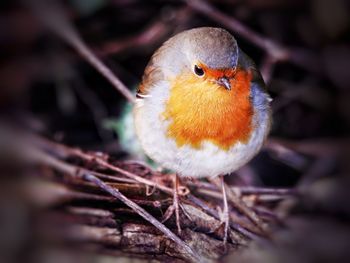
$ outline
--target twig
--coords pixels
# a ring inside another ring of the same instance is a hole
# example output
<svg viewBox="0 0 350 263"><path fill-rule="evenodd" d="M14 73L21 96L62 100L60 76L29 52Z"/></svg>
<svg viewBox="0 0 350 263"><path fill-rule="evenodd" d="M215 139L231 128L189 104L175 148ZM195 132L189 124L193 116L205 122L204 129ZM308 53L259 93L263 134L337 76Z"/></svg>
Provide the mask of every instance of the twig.
<svg viewBox="0 0 350 263"><path fill-rule="evenodd" d="M62 154L70 156L76 156L81 158L86 161L95 162L100 165L111 170L119 173L140 183L157 188L168 194L172 195L173 193L172 189L163 185L158 184L152 181L147 179L125 170L116 166L112 165L100 157L83 152L79 149L71 148L67 146L61 144L46 140L43 138L35 137L34 135L33 140L35 139L38 143L44 144L53 146L49 149L52 150L56 149L58 151Z"/></svg>
<svg viewBox="0 0 350 263"><path fill-rule="evenodd" d="M304 49L298 49L291 47L287 47L267 37L263 36L252 30L233 17L227 15L216 8L206 1L204 0L184 0L190 8L206 16L230 29L257 46L263 49L267 53L261 69L264 80L268 83L272 75L275 64L280 61L288 61L312 73L321 73L320 61L319 57L312 52Z"/></svg>
<svg viewBox="0 0 350 263"><path fill-rule="evenodd" d="M292 150L292 148L291 147L287 147L283 144L275 140L277 139L269 138L265 144L263 148L267 149L272 156L273 158L277 159L281 162L283 162L287 164L295 169L299 170L303 170L307 164L307 160L303 155L296 151Z"/></svg>
<svg viewBox="0 0 350 263"><path fill-rule="evenodd" d="M102 127L101 126L101 120L105 119L108 115L107 110L103 104L96 95L93 91L87 88L83 85L82 80L77 77L76 78L77 81L74 83L77 85L72 85L72 88L76 91L78 95L81 99L88 107L90 111L99 135L102 140L108 142L106 141L111 141L113 139L113 135L111 131L108 131Z"/></svg>
<svg viewBox="0 0 350 263"><path fill-rule="evenodd" d="M233 187L230 189L241 191L239 192L243 195L293 195L297 194L296 190L292 189L284 188L265 188L250 186L243 186L241 187Z"/></svg>
<svg viewBox="0 0 350 263"><path fill-rule="evenodd" d="M130 103L134 103L134 96L132 93L119 79L91 50L80 37L76 30L71 24L64 13L62 7L58 2L53 0L49 1L39 0L26 0L28 6L32 8L32 9L39 19L50 29L63 39L66 43L70 45L99 72L127 99Z"/></svg>
<svg viewBox="0 0 350 263"><path fill-rule="evenodd" d="M326 175L331 173L333 167L335 166L336 160L335 156L330 156L326 155L328 156L323 156L316 159L310 166L307 170L302 177L302 178L298 184L298 188L302 191L309 188L311 184L315 182L318 179Z"/></svg>
<svg viewBox="0 0 350 263"><path fill-rule="evenodd" d="M172 189L141 177L135 174L113 165L108 162L108 156L103 156L91 153L86 153L78 149L73 148L57 143L52 142L37 136L31 136L29 140L31 144L38 148L50 153L60 158L75 157L87 162L88 166L90 161L98 165L99 168L106 168L109 170L115 171L126 176L128 183L139 183L154 186L159 188L169 194L173 194ZM233 231L230 232L234 240L240 240L241 243L242 238L247 237L251 239L258 239L260 234L264 233L247 224L250 221L259 227L261 222L250 214L256 215L253 210L248 216L246 212L243 212L249 220L247 222L240 220L236 217L232 217L238 220L234 223L231 219L230 227L243 235L243 237L237 234ZM84 177L80 176L83 179L108 192L114 192L110 189L121 189L119 184L117 185L110 183L104 183L100 178L114 181L112 175L103 174L100 172L86 170L85 168L81 168L82 172L78 172L84 174ZM281 189L268 189L260 190L254 187L250 188L246 187L241 189L246 195L250 195L257 197L260 195L265 195L273 197L284 198L284 195L289 193L285 190ZM185 197L189 201L203 209L204 212L220 220L220 217L217 212L209 207L206 203L190 194ZM202 183L203 185L199 184L200 187L196 191L199 193L202 187L206 183ZM107 186L106 189L101 186L100 182ZM74 166L77 172L81 167ZM228 188L228 192L233 192L234 189ZM230 193L227 194L232 202L232 197ZM237 209L241 212L244 211L241 207ZM206 193L205 196L211 196L210 194ZM209 184L207 188L212 189ZM218 193L212 190L214 193Z"/></svg>
<svg viewBox="0 0 350 263"><path fill-rule="evenodd" d="M218 213L213 209L208 206L200 199L191 194L187 196L187 199L192 202L196 205L200 207L202 209L207 213L215 218L215 219L220 220L220 217ZM234 229L243 235L253 240L257 239L257 236L254 234L245 229L238 224L234 223L235 222L230 221L230 227Z"/></svg>
<svg viewBox="0 0 350 263"><path fill-rule="evenodd" d="M113 54L117 54L123 52L127 50L139 51L140 49L144 49L155 44L166 37L174 30L174 25L178 26L181 24L183 24L191 17L189 13L193 11L188 7L186 6L173 11L172 10L171 18L164 19L164 14L156 18L154 22L149 25L143 30L139 33L122 39L118 39L110 40L97 48L96 47L96 51L103 56Z"/></svg>
<svg viewBox="0 0 350 263"><path fill-rule="evenodd" d="M239 191L241 195L293 195L297 194L297 191L293 189L285 188L271 188L265 187L245 186L230 186L231 189L235 191ZM199 191L207 189L217 193L220 194L220 193L215 186L206 182L198 181L188 181L187 184L188 185L192 187L196 188L197 191Z"/></svg>
<svg viewBox="0 0 350 263"><path fill-rule="evenodd" d="M105 43L101 46L95 49L97 52L103 56L111 55L112 54L116 54L124 51L127 49L135 49L140 47L144 47L151 44L155 43L155 41L165 36L169 31L165 24L158 20L149 26L139 34L125 39L115 40L111 40Z"/></svg>
<svg viewBox="0 0 350 263"><path fill-rule="evenodd" d="M312 139L300 140L288 140L280 138L273 138L269 137L268 144L272 147L283 147L288 150L298 152L298 154L303 154L318 157L336 156L342 153L344 149L346 149L350 144L350 139L346 138L333 138L329 137Z"/></svg>
<svg viewBox="0 0 350 263"><path fill-rule="evenodd" d="M224 25L228 28L236 32L254 44L258 46L264 50L276 61L282 61L288 59L289 55L289 50L278 43L253 31L234 18L227 15L223 13L211 5L207 2L203 0L185 0L187 4L192 8L198 12L203 14L220 23Z"/></svg>
<svg viewBox="0 0 350 263"><path fill-rule="evenodd" d="M260 68L261 74L265 82L265 83L269 83L271 79L272 75L276 62L277 62L275 58L270 56L271 55L266 55L264 59L263 60L262 64Z"/></svg>
<svg viewBox="0 0 350 263"><path fill-rule="evenodd" d="M188 259L194 262L200 261L199 255L195 252L187 244L174 234L171 231L145 210L122 194L119 190L105 183L101 180L92 174L87 170L82 168L78 168L74 166L61 161L49 155L41 150L37 149L31 148L26 157L35 162L48 165L60 171L73 177L77 177L94 184L104 191L121 201L129 207L143 218L152 224L169 238L182 248L187 255Z"/></svg>

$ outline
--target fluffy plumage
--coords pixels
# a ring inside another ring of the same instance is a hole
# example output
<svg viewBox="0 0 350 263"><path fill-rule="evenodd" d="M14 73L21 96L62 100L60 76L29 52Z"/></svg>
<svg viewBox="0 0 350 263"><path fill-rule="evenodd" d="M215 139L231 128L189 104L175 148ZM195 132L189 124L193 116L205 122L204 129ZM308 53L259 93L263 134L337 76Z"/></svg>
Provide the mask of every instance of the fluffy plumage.
<svg viewBox="0 0 350 263"><path fill-rule="evenodd" d="M235 39L226 30L215 28L198 28L183 32L173 37L166 42L156 51L146 69L142 83L139 88L137 104L134 110L135 126L141 144L147 155L162 166L173 170L183 176L198 177L216 176L233 172L251 159L260 149L269 131L271 115L269 104L270 99L265 91L263 82L254 64L238 47ZM199 76L193 71L195 64L203 69L204 76ZM222 78L226 80L226 89L219 83ZM227 89L228 82L231 89Z"/></svg>

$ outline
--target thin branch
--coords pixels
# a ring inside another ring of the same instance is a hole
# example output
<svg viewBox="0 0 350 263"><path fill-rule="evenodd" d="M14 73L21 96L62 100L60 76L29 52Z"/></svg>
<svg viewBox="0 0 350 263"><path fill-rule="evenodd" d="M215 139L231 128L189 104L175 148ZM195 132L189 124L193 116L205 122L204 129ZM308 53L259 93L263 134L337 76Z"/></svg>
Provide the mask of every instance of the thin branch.
<svg viewBox="0 0 350 263"><path fill-rule="evenodd" d="M86 104L90 111L99 135L102 140L107 142L113 139L113 135L112 132L107 130L102 127L101 126L101 120L105 119L108 115L107 110L106 108L93 91L85 87L85 86L82 80L77 77L76 79L75 86L73 83L72 87L77 93L81 100Z"/></svg>
<svg viewBox="0 0 350 263"><path fill-rule="evenodd" d="M242 186L240 187L232 187L231 189L239 191L242 195L287 195L293 195L297 194L296 190L291 189L287 188L266 188L250 186Z"/></svg>
<svg viewBox="0 0 350 263"><path fill-rule="evenodd" d="M39 0L26 0L28 5L42 22L51 30L61 37L65 42L71 46L88 62L112 84L130 103L134 103L134 96L132 93L110 69L96 56L80 37L76 30L65 15L62 6L58 2L53 0L49 1Z"/></svg>
<svg viewBox="0 0 350 263"><path fill-rule="evenodd" d="M293 189L287 188L272 188L266 187L244 186L230 186L232 190L237 191L242 195L293 195L297 194L297 191ZM220 194L220 191L218 191L217 187L209 183L202 181L188 181L186 185L196 188L197 191L206 190L206 189L211 191Z"/></svg>
<svg viewBox="0 0 350 263"><path fill-rule="evenodd" d="M187 199L192 202L199 207L208 214L214 217L215 219L220 220L220 217L217 211L211 208L207 205L200 199L191 194L187 196ZM230 227L234 229L240 233L241 234L249 238L249 239L256 240L257 238L258 237L254 234L250 232L238 224L234 223L235 222L230 221ZM236 236L235 239L240 241L242 244L242 238L238 236Z"/></svg>
<svg viewBox="0 0 350 263"><path fill-rule="evenodd" d="M149 25L137 34L120 39L114 39L110 40L96 48L96 52L97 52L103 56L113 54L113 55L124 52L127 50L139 51L140 49L144 49L154 45L168 36L174 31L174 27L185 23L191 17L190 13L193 11L188 7L186 6L173 11L172 10L171 18L164 19L164 14L162 14L154 20L154 22Z"/></svg>
<svg viewBox="0 0 350 263"><path fill-rule="evenodd" d="M167 27L166 24L158 20L149 26L145 29L139 34L124 39L110 40L102 45L95 50L103 56L114 54L113 55L123 52L126 50L134 49L133 50L148 46L155 43L159 40L165 36L170 33L170 28Z"/></svg>
<svg viewBox="0 0 350 263"><path fill-rule="evenodd" d="M137 182L142 183L149 186L155 187L168 194L172 195L173 193L172 189L163 185L161 185L155 182L142 177L116 166L109 163L102 158L101 157L84 152L79 149L71 148L67 146L61 144L46 140L43 138L36 137L32 137L39 143L48 145L52 146L50 150L56 150L62 154L70 156L74 156L79 157L86 161L91 162L95 162L101 166L124 175L125 176L136 181Z"/></svg>
<svg viewBox="0 0 350 263"><path fill-rule="evenodd" d="M262 64L260 67L261 74L265 82L265 83L269 83L271 79L276 63L277 62L275 58L270 56L271 55L266 55L264 59L263 60Z"/></svg>
<svg viewBox="0 0 350 263"><path fill-rule="evenodd" d="M236 19L223 13L211 5L207 2L203 0L185 0L188 6L189 6L196 11L205 15L209 17L215 21L224 25L228 28L236 32L254 44L258 46L264 50L273 58L277 61L282 61L288 59L289 55L289 50L278 43L255 32L244 25Z"/></svg>
<svg viewBox="0 0 350 263"><path fill-rule="evenodd" d="M289 151L294 151L299 154L309 155L317 157L323 157L336 156L340 154L344 154L343 151L345 149L350 145L350 138L334 138L328 137L312 139L298 140L288 140L280 138L271 138L271 136L267 142L268 149L283 148Z"/></svg>
<svg viewBox="0 0 350 263"><path fill-rule="evenodd" d="M222 12L204 0L184 0L190 8L198 12L225 26L227 28L235 32L255 45L263 49L267 54L262 66L261 67L263 78L268 83L272 75L275 64L280 61L288 61L310 72L319 74L323 72L320 66L320 60L318 56L309 50L290 47L287 47L250 29L238 20Z"/></svg>

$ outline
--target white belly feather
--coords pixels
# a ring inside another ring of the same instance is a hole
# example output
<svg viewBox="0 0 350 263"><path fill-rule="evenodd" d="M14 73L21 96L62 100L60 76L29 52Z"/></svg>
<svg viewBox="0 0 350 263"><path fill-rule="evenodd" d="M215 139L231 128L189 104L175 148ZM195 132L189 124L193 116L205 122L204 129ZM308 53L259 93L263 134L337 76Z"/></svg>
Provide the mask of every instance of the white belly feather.
<svg viewBox="0 0 350 263"><path fill-rule="evenodd" d="M195 149L188 145L178 147L174 139L167 137L167 129L170 122L161 117L164 111L169 89L160 86L166 85L164 82L158 84L159 86L152 88L148 97L138 100L134 110L134 114L136 131L142 146L148 156L163 167L170 169L185 177L210 177L233 172L248 162L260 149L263 144L270 127L269 114L269 110L258 111L254 110L253 124L255 128L247 144L243 144L239 142L234 145L228 150L222 150L214 144L208 141L202 143L202 147ZM265 96L268 101L267 95L261 92L260 96Z"/></svg>

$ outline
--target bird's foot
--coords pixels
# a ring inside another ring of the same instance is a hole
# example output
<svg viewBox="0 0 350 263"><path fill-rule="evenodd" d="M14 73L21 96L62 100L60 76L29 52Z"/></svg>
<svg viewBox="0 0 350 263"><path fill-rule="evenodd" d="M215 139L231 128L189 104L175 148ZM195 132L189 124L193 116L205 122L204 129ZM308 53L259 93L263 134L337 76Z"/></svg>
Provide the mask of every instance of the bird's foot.
<svg viewBox="0 0 350 263"><path fill-rule="evenodd" d="M178 234L181 234L182 228L181 230L180 217L179 206L178 201L173 201L173 204L169 206L165 213L161 222L163 223L170 219L173 214L175 213L176 227L177 225Z"/></svg>
<svg viewBox="0 0 350 263"><path fill-rule="evenodd" d="M175 212L177 231L178 229L178 234L181 234L180 216L180 208L181 206L179 198L179 179L177 175L175 173L174 177L173 190L174 188L173 195L173 204L170 206L169 206L164 215L163 218L162 222L166 222ZM182 207L181 210L186 214L184 209Z"/></svg>
<svg viewBox="0 0 350 263"><path fill-rule="evenodd" d="M227 244L229 235L230 225L230 215L227 197L227 191L226 186L224 182L224 178L223 176L219 176L219 178L215 178L211 180L218 188L221 188L223 201L223 207L222 211L219 207L220 224L218 228L216 230L223 228L224 233L223 234L223 244L225 252L227 251Z"/></svg>
<svg viewBox="0 0 350 263"><path fill-rule="evenodd" d="M228 210L227 212L221 209L221 207L218 207L220 220L220 225L214 230L216 231L220 231L221 234L223 230L223 245L226 247L228 240L230 225L230 219Z"/></svg>

